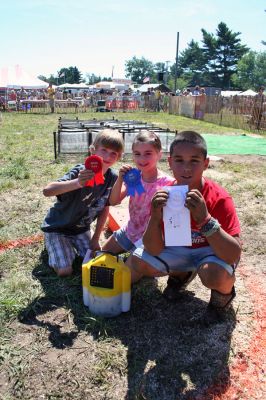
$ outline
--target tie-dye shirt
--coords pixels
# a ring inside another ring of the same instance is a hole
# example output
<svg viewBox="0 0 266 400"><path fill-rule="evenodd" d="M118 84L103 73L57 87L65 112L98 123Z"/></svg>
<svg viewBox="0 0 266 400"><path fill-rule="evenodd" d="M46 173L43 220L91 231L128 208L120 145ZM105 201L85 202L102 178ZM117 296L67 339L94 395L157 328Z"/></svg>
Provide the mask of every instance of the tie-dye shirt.
<svg viewBox="0 0 266 400"><path fill-rule="evenodd" d="M134 243L142 238L147 226L150 217L151 203L152 198L156 191L164 187L173 184L175 179L165 174L161 171L158 171L157 181L151 182L146 182L141 179L142 184L145 190L145 192L140 195L136 193L134 197L130 197L129 204L129 212L130 218L126 226L124 226L127 237Z"/></svg>

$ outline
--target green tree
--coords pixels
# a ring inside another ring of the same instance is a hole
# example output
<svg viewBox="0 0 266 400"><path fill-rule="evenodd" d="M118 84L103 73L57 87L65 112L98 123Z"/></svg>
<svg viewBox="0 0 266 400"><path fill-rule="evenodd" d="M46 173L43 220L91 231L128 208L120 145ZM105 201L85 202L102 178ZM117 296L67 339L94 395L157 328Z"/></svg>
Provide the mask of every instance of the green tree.
<svg viewBox="0 0 266 400"><path fill-rule="evenodd" d="M200 48L199 43L193 40L188 44L188 46L180 55L178 65L178 76L182 76L185 81L187 81L187 85L191 86L200 85L205 85L208 83L205 76L207 71L206 66L207 62L206 57L204 53L202 48ZM175 65L173 65L171 69L171 74L174 78L175 70Z"/></svg>
<svg viewBox="0 0 266 400"><path fill-rule="evenodd" d="M231 78L237 71L237 64L244 54L248 53L248 48L244 45L242 45L239 36L241 32L232 32L224 22L220 22L218 26L215 34L208 32L204 29L201 30L203 36L202 45L193 40L189 43L187 48L181 54L179 58L178 69L178 76L188 81L189 85L194 86L197 84L202 85L208 85L217 86L226 89L231 87L236 82ZM171 70L171 75L174 76L175 65Z"/></svg>
<svg viewBox="0 0 266 400"><path fill-rule="evenodd" d="M237 68L237 73L233 75L232 79L235 86L243 90L252 89L257 91L258 87L264 84L266 80L266 51L259 53L254 51L250 51L241 58L238 63Z"/></svg>
<svg viewBox="0 0 266 400"><path fill-rule="evenodd" d="M58 83L58 81L57 76L55 76L51 74L49 77L45 77L44 75L39 75L38 78L45 82L54 84L55 85L59 84Z"/></svg>
<svg viewBox="0 0 266 400"><path fill-rule="evenodd" d="M126 77L131 78L133 82L139 83L143 83L143 79L146 77L153 77L154 70L154 66L152 62L148 60L143 57L138 59L135 55L132 59L126 61L125 64Z"/></svg>
<svg viewBox="0 0 266 400"><path fill-rule="evenodd" d="M182 90L188 86L190 86L190 81L187 79L185 79L181 77L176 79L178 80L177 81L176 88L182 91ZM175 78L172 76L171 76L168 81L168 87L173 91L174 91L175 85Z"/></svg>
<svg viewBox="0 0 266 400"><path fill-rule="evenodd" d="M51 83L55 85L59 85L63 83L78 83L86 81L82 78L82 75L80 71L79 71L77 67L62 67L56 74L52 74L48 77L46 77L42 75L39 76L39 79L43 80L46 82Z"/></svg>
<svg viewBox="0 0 266 400"><path fill-rule="evenodd" d="M101 81L101 76L99 76L93 73L89 74L91 73L86 73L86 82L91 85L92 83L92 85L97 83Z"/></svg>
<svg viewBox="0 0 266 400"><path fill-rule="evenodd" d="M101 81L112 81L112 80L109 76L108 78L106 77L102 77L97 75L93 73L87 73L86 75L87 83L89 84L93 84L97 83Z"/></svg>
<svg viewBox="0 0 266 400"><path fill-rule="evenodd" d="M39 75L38 78L43 81L48 83L49 82L47 78L45 76L41 75Z"/></svg>
<svg viewBox="0 0 266 400"><path fill-rule="evenodd" d="M242 45L239 36L241 32L232 32L224 22L220 22L216 31L216 35L207 32L206 30L202 29L203 39L203 49L205 56L208 61L207 67L211 82L214 85L225 89L231 87L231 78L237 69L237 64L241 57L250 50L244 45Z"/></svg>
<svg viewBox="0 0 266 400"><path fill-rule="evenodd" d="M71 67L73 66L66 68L61 68L58 72L58 83L61 84L65 82L68 83L80 83L82 80L82 75L80 71L79 71L77 67Z"/></svg>

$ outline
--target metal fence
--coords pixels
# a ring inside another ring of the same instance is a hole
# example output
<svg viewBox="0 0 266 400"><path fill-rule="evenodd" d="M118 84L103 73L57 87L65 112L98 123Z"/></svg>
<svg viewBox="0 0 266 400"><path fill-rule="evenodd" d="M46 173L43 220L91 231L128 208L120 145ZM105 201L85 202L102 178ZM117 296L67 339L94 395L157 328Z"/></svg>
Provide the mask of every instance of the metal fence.
<svg viewBox="0 0 266 400"><path fill-rule="evenodd" d="M55 159L62 155L73 154L88 154L90 145L92 144L97 134L102 130L106 128L111 129L116 129L120 131L123 137L125 144L124 154L127 156L132 153L132 144L135 136L143 130L152 130L159 135L162 145L162 150L164 154L168 153L170 145L176 133L167 129L163 129L151 124L133 120L119 120L115 119L103 120L80 120L77 118L73 120L69 119L63 119L59 118L58 131L53 132L54 138L54 153Z"/></svg>

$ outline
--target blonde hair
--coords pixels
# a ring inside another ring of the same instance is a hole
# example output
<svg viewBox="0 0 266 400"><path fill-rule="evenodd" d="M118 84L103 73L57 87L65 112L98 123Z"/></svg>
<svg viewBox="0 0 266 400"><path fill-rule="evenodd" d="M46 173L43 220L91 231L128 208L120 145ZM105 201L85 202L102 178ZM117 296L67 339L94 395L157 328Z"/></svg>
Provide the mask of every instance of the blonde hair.
<svg viewBox="0 0 266 400"><path fill-rule="evenodd" d="M97 134L94 140L92 145L95 149L99 146L103 146L111 149L119 153L120 155L124 150L124 141L122 135L118 130L108 129L103 129L102 131Z"/></svg>
<svg viewBox="0 0 266 400"><path fill-rule="evenodd" d="M132 144L132 150L134 149L134 145L138 143L146 143L151 144L159 153L162 149L162 147L160 139L153 131L145 130L144 130L135 136L135 137Z"/></svg>

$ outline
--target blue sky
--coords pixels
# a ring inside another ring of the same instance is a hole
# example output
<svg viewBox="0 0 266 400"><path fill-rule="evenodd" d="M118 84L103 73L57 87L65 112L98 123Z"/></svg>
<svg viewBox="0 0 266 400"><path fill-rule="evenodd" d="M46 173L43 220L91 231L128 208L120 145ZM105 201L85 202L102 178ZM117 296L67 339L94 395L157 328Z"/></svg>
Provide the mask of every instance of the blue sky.
<svg viewBox="0 0 266 400"><path fill-rule="evenodd" d="M179 50L182 51L192 39L200 42L202 38L201 27L214 34L219 22L224 21L233 32L241 32L241 41L253 50L266 52L266 46L261 45L261 40L266 40L266 0L253 1L245 0L136 0L132 1L124 0L76 0L14 0L10 1L0 0L0 8L1 22L0 26L1 40L0 67L20 65L35 76L55 74L61 67L77 66L82 73L93 73L103 76L111 76L112 66L114 66L114 77L124 78L124 62L134 56L139 57L143 56L153 62L174 62L176 49L176 33L180 32Z"/></svg>

